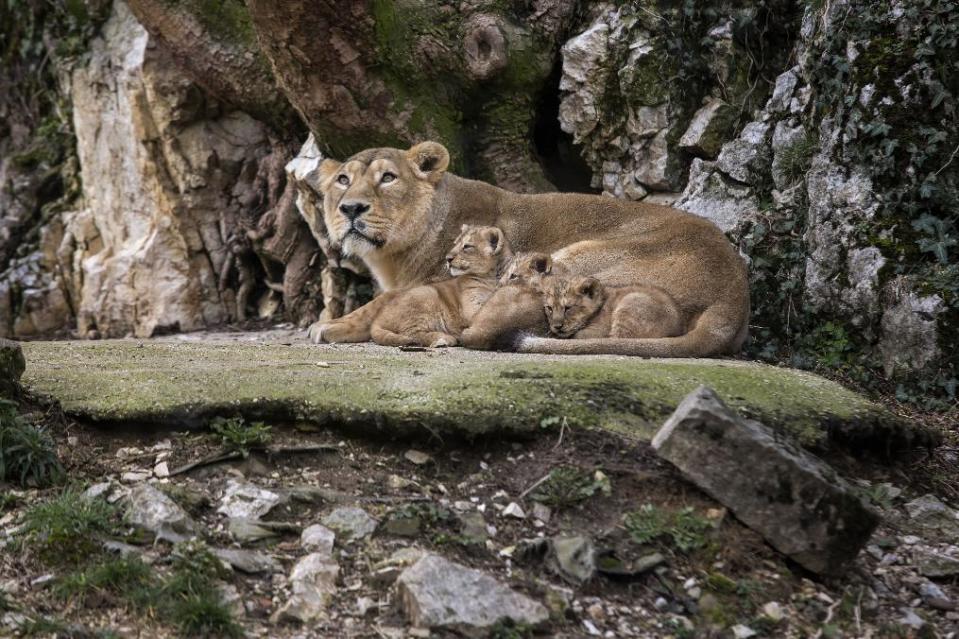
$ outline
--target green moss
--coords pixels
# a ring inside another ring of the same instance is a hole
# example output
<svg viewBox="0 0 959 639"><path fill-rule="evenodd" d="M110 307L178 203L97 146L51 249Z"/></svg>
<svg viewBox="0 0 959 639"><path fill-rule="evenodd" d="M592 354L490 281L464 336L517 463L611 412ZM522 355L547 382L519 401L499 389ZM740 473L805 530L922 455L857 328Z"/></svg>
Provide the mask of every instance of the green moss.
<svg viewBox="0 0 959 639"><path fill-rule="evenodd" d="M171 5L184 7L212 34L228 41L238 42L258 50L256 46L255 31L248 11L245 4L242 0L167 0Z"/></svg>
<svg viewBox="0 0 959 639"><path fill-rule="evenodd" d="M433 432L471 436L489 433L534 434L545 418L565 418L571 427L608 429L636 439L648 439L684 396L703 383L715 389L732 408L786 432L808 445L823 445L836 430L882 440L911 432L882 408L837 384L812 374L754 363L717 360L651 360L609 357L534 357L453 349L431 353L405 353L392 349L363 345L332 347L147 342L143 345L121 341L29 343L23 345L29 364L23 382L34 391L57 399L68 414L80 419L109 423L204 424L214 416L243 414L248 419L276 422L305 421L361 432L412 435ZM321 361L335 362L326 367L316 366Z"/></svg>

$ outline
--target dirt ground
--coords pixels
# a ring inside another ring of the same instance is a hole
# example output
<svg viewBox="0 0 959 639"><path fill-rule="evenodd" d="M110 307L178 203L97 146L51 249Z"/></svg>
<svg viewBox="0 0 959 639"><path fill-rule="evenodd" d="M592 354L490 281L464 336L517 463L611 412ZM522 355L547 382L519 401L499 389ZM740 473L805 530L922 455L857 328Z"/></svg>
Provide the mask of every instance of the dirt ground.
<svg viewBox="0 0 959 639"><path fill-rule="evenodd" d="M269 618L289 596L288 571L303 552L296 533L246 546L267 551L282 564L283 573L251 575L234 572L226 578L236 617L249 637L423 637L423 630L411 629L397 601L394 586L377 576L380 564L401 547L422 548L483 571L535 599L549 603L551 620L534 634L559 637L954 637L959 630L957 575L931 580L945 598L930 605L920 586L931 582L916 569L919 549L947 549L957 541L935 531L915 529L902 504L933 489L947 494L950 482L939 475L956 466L957 450L954 440L934 451L891 463L881 459L854 460L849 452L832 454L830 461L856 478L885 518L870 545L841 578L822 581L790 563L654 455L647 444L627 440L607 431L565 428L522 442L485 437L471 441L356 439L335 432L272 424L273 446L331 445L331 451L281 455L271 458L253 452L248 459L210 465L156 481L191 512L211 548L235 545L216 507L226 480L241 477L267 489L307 485L324 489L322 499L277 506L265 520L288 522L298 528L314 523L337 505L358 505L380 521L380 528L369 539L340 546L333 553L341 569L337 590L322 621L306 626L272 623ZM36 636L176 637L167 619L130 610L122 601L107 596L76 602L54 597L52 585L65 576L43 564L26 545L0 555L0 587L6 594L8 611L0 635L21 632L23 619L57 621L57 632L39 631ZM102 430L66 419L55 407L33 403L34 417L51 425L71 483L84 486L138 471L150 471L160 459L172 469L217 453L222 443L210 432L157 429L137 433ZM640 574L599 574L581 586L562 579L539 558L524 552L524 540L574 534L590 536L601 554L616 557L626 567L654 551L663 554L664 564ZM644 545L633 542L623 526L624 514L639 510L646 503L674 512L686 507L711 524L702 546L685 552L667 537ZM610 494L599 491L577 503L552 508L547 522L534 517L531 487L558 467L576 467L591 477L599 469L609 480ZM14 490L7 487L0 511L0 547L12 548L25 511L55 494L58 490ZM481 511L490 535L486 543L467 543L460 535L458 517L465 511ZM382 524L399 512L416 512L420 530L395 534ZM171 553L171 544L160 541L139 546L145 560L161 568ZM428 461L416 465L405 457L411 448L427 454ZM503 512L512 501L520 505L526 516L518 519ZM495 636L526 636L523 628Z"/></svg>

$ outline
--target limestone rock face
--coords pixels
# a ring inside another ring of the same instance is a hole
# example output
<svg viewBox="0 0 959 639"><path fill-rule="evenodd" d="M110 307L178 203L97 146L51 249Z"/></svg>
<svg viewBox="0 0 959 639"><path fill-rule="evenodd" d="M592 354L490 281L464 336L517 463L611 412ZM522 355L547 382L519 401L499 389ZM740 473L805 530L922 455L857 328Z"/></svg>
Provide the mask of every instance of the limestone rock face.
<svg viewBox="0 0 959 639"><path fill-rule="evenodd" d="M218 289L219 275L230 255L229 239L221 234L224 218L239 215L237 199L246 195L258 161L270 152L266 128L242 112L218 112L159 48L149 46L150 37L124 4L118 2L100 37L92 43L90 62L74 71L72 97L86 208L67 219L66 253L77 268L70 273L77 292L77 323L81 336L94 329L105 335L134 334L145 337L164 330L191 330L223 322L235 316L233 295Z"/></svg>
<svg viewBox="0 0 959 639"><path fill-rule="evenodd" d="M653 439L652 445L659 455L679 468L685 476L728 508L744 523L764 536L772 546L814 573L836 574L859 553L880 521L878 515L863 504L850 485L824 462L780 437L759 422L743 419L731 410L708 388L702 386L687 396Z"/></svg>

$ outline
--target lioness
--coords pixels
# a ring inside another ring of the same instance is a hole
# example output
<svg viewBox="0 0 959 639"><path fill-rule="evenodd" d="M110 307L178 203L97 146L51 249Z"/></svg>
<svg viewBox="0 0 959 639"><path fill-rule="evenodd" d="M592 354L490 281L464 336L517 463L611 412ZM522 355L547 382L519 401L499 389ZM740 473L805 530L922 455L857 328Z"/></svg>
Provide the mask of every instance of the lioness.
<svg viewBox="0 0 959 639"><path fill-rule="evenodd" d="M544 288L543 303L551 334L561 338L657 338L678 336L684 332L679 310L667 292L652 286L607 287L593 277L574 277L570 278L552 278Z"/></svg>
<svg viewBox="0 0 959 639"><path fill-rule="evenodd" d="M616 338L569 340L529 337L519 342L520 351L551 353L603 353L673 357L710 356L738 351L746 336L750 308L745 263L719 229L709 221L669 207L591 195L558 193L528 195L512 193L482 182L464 179L448 173L449 154L441 144L426 141L407 150L381 148L364 150L343 162L325 159L319 168L325 226L332 247L362 259L385 291L421 284L443 273L446 252L464 223L501 227L515 251L547 252L578 274L593 276L608 286L628 286L646 282L667 291L675 301L688 332L677 337L623 340ZM318 341L333 332L311 330L312 339Z"/></svg>
<svg viewBox="0 0 959 639"><path fill-rule="evenodd" d="M365 341L369 339L380 345L444 347L457 345L459 336L475 314L493 294L498 276L512 255L504 235L498 228L463 225L461 233L446 259L449 272L453 277L441 281L392 292L383 304L384 295L335 323L336 335L332 336L326 333L330 326L317 328L321 336L329 341Z"/></svg>

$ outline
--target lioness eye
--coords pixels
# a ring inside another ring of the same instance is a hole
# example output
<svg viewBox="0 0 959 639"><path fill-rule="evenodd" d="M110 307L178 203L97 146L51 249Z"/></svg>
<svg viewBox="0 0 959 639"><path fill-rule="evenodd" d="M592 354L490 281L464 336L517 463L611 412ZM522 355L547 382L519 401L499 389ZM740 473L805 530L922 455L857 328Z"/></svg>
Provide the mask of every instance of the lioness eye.
<svg viewBox="0 0 959 639"><path fill-rule="evenodd" d="M381 178L381 183L389 183L394 182L397 176L394 174L389 172L385 172Z"/></svg>
<svg viewBox="0 0 959 639"><path fill-rule="evenodd" d="M347 186L345 185L349 185L349 177L344 174L342 174L337 177L337 182L342 185Z"/></svg>

